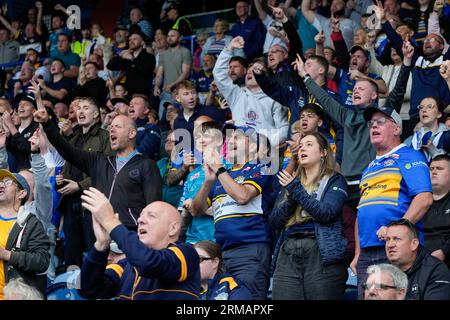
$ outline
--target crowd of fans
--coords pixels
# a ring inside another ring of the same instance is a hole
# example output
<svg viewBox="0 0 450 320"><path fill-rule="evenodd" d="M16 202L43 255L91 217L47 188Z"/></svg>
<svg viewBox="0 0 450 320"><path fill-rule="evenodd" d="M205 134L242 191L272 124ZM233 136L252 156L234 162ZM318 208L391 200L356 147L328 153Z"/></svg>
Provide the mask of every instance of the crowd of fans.
<svg viewBox="0 0 450 320"><path fill-rule="evenodd" d="M58 276L78 269L78 294L85 299L239 299L278 300L345 299L349 272L357 278L358 299L404 300L450 299L450 50L450 3L443 0L362 0L236 0L235 22L219 18L207 30L198 30L194 52L184 41L196 31L181 11L179 0L166 0L161 8L160 21L149 21L140 7L129 8L129 19L118 24L110 38L92 17L92 24L71 31L66 25L67 11L62 5L46 8L38 0L23 20L9 18L6 5L0 12L0 282L0 299L45 299ZM52 9L50 25L44 23L43 10Z"/></svg>

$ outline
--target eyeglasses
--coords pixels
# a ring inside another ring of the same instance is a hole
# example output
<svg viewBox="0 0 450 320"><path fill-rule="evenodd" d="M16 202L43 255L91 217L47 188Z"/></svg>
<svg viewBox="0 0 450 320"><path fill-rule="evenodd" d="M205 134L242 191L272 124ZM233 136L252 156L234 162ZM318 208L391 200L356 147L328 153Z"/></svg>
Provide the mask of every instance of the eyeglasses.
<svg viewBox="0 0 450 320"><path fill-rule="evenodd" d="M363 283L362 286L364 290L368 290L374 287L376 291L377 290L383 290L395 289L396 291L397 287L395 286L387 285L382 283L378 284L377 283L373 283L367 284L369 283Z"/></svg>
<svg viewBox="0 0 450 320"><path fill-rule="evenodd" d="M8 187L15 183L12 179L5 179L1 181L0 182L0 187Z"/></svg>
<svg viewBox="0 0 450 320"><path fill-rule="evenodd" d="M381 126L385 124L386 124L387 121L390 121L395 123L392 119L384 117L379 117L381 118L371 120L367 122L368 127L371 128L373 127L376 122L377 126Z"/></svg>
<svg viewBox="0 0 450 320"><path fill-rule="evenodd" d="M443 44L443 42L441 38L432 37L432 38L425 39L424 42L424 43L435 42L440 43L438 44Z"/></svg>
<svg viewBox="0 0 450 320"><path fill-rule="evenodd" d="M427 109L425 110L430 110L434 108L436 106L432 104L427 104L429 105L419 105L418 108L420 110Z"/></svg>
<svg viewBox="0 0 450 320"><path fill-rule="evenodd" d="M214 258L208 257L201 257L200 255L199 259L200 257L200 263L201 263L206 260L211 260Z"/></svg>

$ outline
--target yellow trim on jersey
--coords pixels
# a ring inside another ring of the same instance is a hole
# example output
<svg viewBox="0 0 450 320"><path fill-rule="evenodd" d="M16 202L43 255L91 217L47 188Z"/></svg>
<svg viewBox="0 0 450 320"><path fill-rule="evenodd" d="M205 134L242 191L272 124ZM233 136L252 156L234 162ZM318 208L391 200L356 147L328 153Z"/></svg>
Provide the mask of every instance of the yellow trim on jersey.
<svg viewBox="0 0 450 320"><path fill-rule="evenodd" d="M398 202L396 201L391 201L393 202L387 201L372 201L365 203L357 207L358 209L365 206L370 205L375 205L384 204L398 206Z"/></svg>
<svg viewBox="0 0 450 320"><path fill-rule="evenodd" d="M219 282L219 284L221 284L225 282L228 282L229 283L229 287L231 291L232 290L239 286L238 285L235 280L231 277L226 277L222 279Z"/></svg>
<svg viewBox="0 0 450 320"><path fill-rule="evenodd" d="M396 167L393 167L389 168L384 168L370 173L364 176L362 181L364 181L370 177L371 177L380 173L387 171L396 171L400 172L400 168Z"/></svg>
<svg viewBox="0 0 450 320"><path fill-rule="evenodd" d="M178 282L182 282L186 280L187 278L187 263L183 253L182 252L179 248L172 246L174 247L169 247L168 249L174 252L179 260L180 260L181 266L181 274L179 280L178 278Z"/></svg>
<svg viewBox="0 0 450 320"><path fill-rule="evenodd" d="M154 289L156 290L148 291L138 291L134 294L133 298L138 294L151 294L157 292L175 292L188 294L198 298L198 295L195 294L191 292L184 290L178 290L160 289Z"/></svg>
<svg viewBox="0 0 450 320"><path fill-rule="evenodd" d="M207 196L206 200L209 208L212 204L211 199L208 197Z"/></svg>
<svg viewBox="0 0 450 320"><path fill-rule="evenodd" d="M134 299L135 296L139 294L151 294L157 292L175 292L188 294L198 298L198 295L195 294L188 291L182 290L178 290L160 289L154 289L156 290L148 291L138 291L136 292L131 296L122 295L116 296L116 299L120 298L124 298L125 299L130 300Z"/></svg>
<svg viewBox="0 0 450 320"><path fill-rule="evenodd" d="M216 199L225 197L229 194L226 193L224 194L219 194L215 196L212 200L213 201L217 200Z"/></svg>
<svg viewBox="0 0 450 320"><path fill-rule="evenodd" d="M219 218L214 221L215 223L223 219L230 218L242 217L246 217L258 215L257 213L251 213L249 214L233 214L231 215L223 216Z"/></svg>
<svg viewBox="0 0 450 320"><path fill-rule="evenodd" d="M118 276L119 278L123 278L122 277L124 270L120 265L116 264L111 264L107 265L106 269L110 269L114 271Z"/></svg>
<svg viewBox="0 0 450 320"><path fill-rule="evenodd" d="M258 190L260 194L262 193L262 189L256 182L252 181L244 181L242 184L242 185L247 184L252 185Z"/></svg>

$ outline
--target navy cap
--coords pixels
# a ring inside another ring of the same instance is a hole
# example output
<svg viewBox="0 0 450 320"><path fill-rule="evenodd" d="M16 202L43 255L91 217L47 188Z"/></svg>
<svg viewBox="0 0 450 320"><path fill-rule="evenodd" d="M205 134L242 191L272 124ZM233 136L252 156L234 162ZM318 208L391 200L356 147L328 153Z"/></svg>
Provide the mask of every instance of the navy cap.
<svg viewBox="0 0 450 320"><path fill-rule="evenodd" d="M394 120L395 124L396 123L400 126L402 126L402 120L399 114L393 108L385 106L371 106L366 109L365 109L363 114L364 118L366 121L370 121L374 113L379 112L380 112L384 114Z"/></svg>

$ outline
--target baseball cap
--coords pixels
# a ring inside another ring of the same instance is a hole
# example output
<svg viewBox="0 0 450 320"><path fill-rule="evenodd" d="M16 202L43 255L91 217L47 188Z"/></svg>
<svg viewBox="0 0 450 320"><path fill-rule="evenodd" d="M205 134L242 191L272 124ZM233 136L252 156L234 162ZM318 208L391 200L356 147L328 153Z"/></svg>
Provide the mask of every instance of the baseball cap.
<svg viewBox="0 0 450 320"><path fill-rule="evenodd" d="M9 171L4 169L0 169L0 181L4 179L6 177L10 177L15 182L23 189L27 191L27 196L26 194L25 200L29 200L28 199L30 195L30 187L25 178L21 175L17 173L12 173Z"/></svg>
<svg viewBox="0 0 450 320"><path fill-rule="evenodd" d="M358 45L354 45L350 50L350 53L353 54L357 51L359 50L363 51L369 62L371 61L371 57L370 52L362 47L363 46Z"/></svg>
<svg viewBox="0 0 450 320"><path fill-rule="evenodd" d="M33 94L32 93L28 93L24 94L25 93L21 93L17 95L16 96L13 101L13 107L16 108L19 106L20 101L27 101L32 104L35 109L37 109L37 104Z"/></svg>
<svg viewBox="0 0 450 320"><path fill-rule="evenodd" d="M111 251L116 254L123 254L123 251L121 250L116 242L112 240L110 244L110 251Z"/></svg>
<svg viewBox="0 0 450 320"><path fill-rule="evenodd" d="M385 106L371 106L366 109L365 109L363 114L364 118L366 121L370 121L374 113L379 112L380 112L391 118L394 122L400 126L402 126L402 119L395 109Z"/></svg>
<svg viewBox="0 0 450 320"><path fill-rule="evenodd" d="M172 9L174 9L179 10L179 6L177 1L170 1L164 9L164 10L166 13L170 11Z"/></svg>
<svg viewBox="0 0 450 320"><path fill-rule="evenodd" d="M227 130L231 130L235 131L238 130L255 142L258 142L258 135L254 127L246 126L237 126L231 123L225 123L222 129L222 133L225 134L227 133Z"/></svg>
<svg viewBox="0 0 450 320"><path fill-rule="evenodd" d="M115 33L120 30L124 31L128 31L128 27L127 29L126 26L122 25L118 25L118 26L114 28L113 32Z"/></svg>
<svg viewBox="0 0 450 320"><path fill-rule="evenodd" d="M174 105L178 108L179 107L179 103L176 100L169 96L166 95L161 99L160 104L161 105L165 108L170 104Z"/></svg>
<svg viewBox="0 0 450 320"><path fill-rule="evenodd" d="M116 97L111 99L110 98L111 103L113 106L118 103L123 103L127 105L129 105L129 101L126 99L122 97Z"/></svg>

